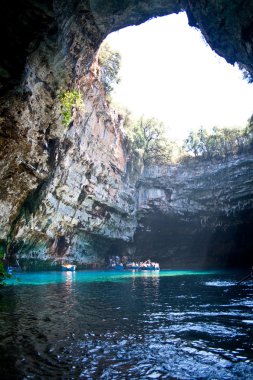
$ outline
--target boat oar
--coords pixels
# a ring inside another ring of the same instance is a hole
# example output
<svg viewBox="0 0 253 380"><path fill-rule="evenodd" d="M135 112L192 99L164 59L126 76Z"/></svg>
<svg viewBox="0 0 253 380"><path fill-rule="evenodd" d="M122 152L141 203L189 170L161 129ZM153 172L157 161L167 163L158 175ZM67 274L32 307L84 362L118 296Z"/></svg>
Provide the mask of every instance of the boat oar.
<svg viewBox="0 0 253 380"><path fill-rule="evenodd" d="M241 283L246 281L250 278L251 278L253 273L251 271L248 275L243 278L238 282L237 281L237 285L241 284Z"/></svg>

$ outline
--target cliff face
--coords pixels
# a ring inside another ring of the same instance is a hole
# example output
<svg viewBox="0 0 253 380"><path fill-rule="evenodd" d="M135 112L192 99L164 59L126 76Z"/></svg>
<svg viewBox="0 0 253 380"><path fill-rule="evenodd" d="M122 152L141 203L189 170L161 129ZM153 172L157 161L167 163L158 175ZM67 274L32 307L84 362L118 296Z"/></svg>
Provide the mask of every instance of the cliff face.
<svg viewBox="0 0 253 380"><path fill-rule="evenodd" d="M186 10L191 24L199 27L212 47L230 62L239 61L252 73L252 47L253 43L252 26L253 1L203 1L132 1L72 0L66 1L14 0L10 1L4 0L1 5L0 20L0 40L1 44L0 79L0 242L8 254L42 259L67 255L73 256L84 262L100 262L98 255L101 250L109 252L132 240L137 223L135 213L136 206L135 181L138 173L130 173L127 154L124 146L120 119L108 107L96 78L96 69L92 64L97 50L104 37L110 32L129 25L143 22L150 18ZM81 92L84 102L84 110L72 109L72 121L68 127L63 126L61 119L61 106L58 94L61 88L65 90L75 88ZM199 232L199 220L208 219L208 226L218 220L218 212L207 219L207 212L203 214L200 204L192 199L186 210L182 211L185 202L182 194L175 214L185 212L191 222L188 227L194 225ZM161 214L161 199L165 198L166 203L164 215L169 224L171 206L170 191L160 186L160 182L153 187L161 195L157 215ZM236 209L236 204L227 203L227 197L223 208ZM205 194L206 210L213 207L209 198ZM143 180L141 180L139 202L143 201ZM136 238L137 246L141 236L139 228ZM179 222L186 223L185 219L176 218ZM154 217L151 209L150 219ZM191 212L193 205L196 210Z"/></svg>
<svg viewBox="0 0 253 380"><path fill-rule="evenodd" d="M56 258L66 255L84 263L99 262L98 252L104 253L110 248L112 241L119 240L127 242L132 239L136 226L136 219L134 213L135 196L134 185L128 175L127 168L127 153L124 147L121 123L122 119L110 108L105 100L104 92L92 67L89 74L83 77L79 82L79 86L83 99L83 106L79 109L72 109L73 120L67 128L61 124L53 126L47 140L41 142L41 150L36 152L36 145L34 140L37 136L32 125L30 133L31 144L30 161L19 156L18 164L28 171L28 177L22 178L25 184L26 197L20 208L17 208L20 188L15 181L17 175L11 178L10 186L13 190L6 193L9 197L2 204L2 214L5 214L7 223L2 223L2 234L10 243L8 247L10 255L18 252L19 257L38 259ZM9 205L14 204L12 224L8 223L8 218L11 214ZM55 106L55 114L60 118L60 109ZM44 101L43 93L39 92L41 106ZM30 123L30 114L28 114L26 122ZM36 90L30 97L36 97ZM39 166L35 159L41 160Z"/></svg>
<svg viewBox="0 0 253 380"><path fill-rule="evenodd" d="M109 108L96 77L96 67L91 66L98 48L104 37L111 31L126 25L126 21L140 23L155 14L160 15L179 10L179 6L173 2L153 2L151 9L145 2L106 3L95 1L24 1L13 1L13 7L4 1L1 14L1 32L3 58L0 65L1 86L0 113L0 178L0 242L9 256L16 254L34 259L67 255L74 256L83 262L98 261L97 252L109 250L112 243L118 240L126 242L132 239L136 224L134 209L134 190L127 172L127 158L122 140L121 121ZM66 128L62 122L58 91L76 88L80 92L84 102L84 111L72 109L73 122Z"/></svg>
<svg viewBox="0 0 253 380"><path fill-rule="evenodd" d="M253 209L253 156L241 156L222 163L199 162L195 161L171 167L154 167L146 168L139 182L138 195L138 215L139 223L135 237L136 253L151 256L155 252L166 267L218 267L250 265L252 257L253 239L252 235Z"/></svg>

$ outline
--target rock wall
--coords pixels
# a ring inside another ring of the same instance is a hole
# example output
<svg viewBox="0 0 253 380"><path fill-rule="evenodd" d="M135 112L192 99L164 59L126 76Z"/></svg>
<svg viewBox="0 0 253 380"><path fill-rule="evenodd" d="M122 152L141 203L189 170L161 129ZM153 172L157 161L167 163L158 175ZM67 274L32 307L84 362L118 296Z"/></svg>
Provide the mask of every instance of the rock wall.
<svg viewBox="0 0 253 380"><path fill-rule="evenodd" d="M152 167L146 168L138 184L138 216L139 224L135 236L136 255L143 256L143 252L152 258L153 252L166 267L185 268L247 266L251 265L253 244L252 230L253 218L253 157L248 155L243 155L238 157L234 157L225 162L201 162L195 160L183 164L166 167Z"/></svg>
<svg viewBox="0 0 253 380"><path fill-rule="evenodd" d="M74 258L80 263L99 262L115 240L126 242L132 239L136 227L135 208L135 188L127 172L128 154L124 146L124 139L122 131L122 119L110 108L108 103L105 99L105 94L100 82L93 66L89 74L79 80L79 86L83 99L83 107L79 109L72 109L73 119L68 127L58 123L54 127L47 140L43 141L41 150L45 152L46 160L38 166L31 160L44 157L36 149L35 145L29 162L21 162L28 171L30 178L23 178L26 183L27 196L19 209L13 211L14 217L11 227L9 223L2 224L2 235L10 239L8 249L10 256L18 251L19 258L46 259L66 256ZM13 182L13 191L8 193L9 197L9 205L12 201L16 206L14 197L20 198ZM2 202L2 212L6 213L6 220L11 211ZM33 148L33 139L38 138L35 134L34 125L30 125L33 130L31 138ZM44 93L40 92L40 106L48 99L43 99ZM60 110L56 108L55 112L60 120ZM33 87L32 97L36 97L36 91ZM28 113L27 124L31 121ZM97 255L100 250L100 259Z"/></svg>
<svg viewBox="0 0 253 380"><path fill-rule="evenodd" d="M150 18L186 10L191 24L200 28L209 44L230 62L238 61L252 73L252 48L253 44L252 25L253 1L196 1L158 0L144 1L60 0L4 0L1 5L0 20L0 41L1 45L0 76L0 243L10 257L18 252L20 256L35 258L57 257L63 254L73 256L84 262L100 261L99 253L102 246L105 252L124 248L124 244L132 240L136 225L134 180L138 173L130 177L127 153L124 146L120 119L110 111L96 79L96 67L91 67L98 48L104 37L110 32L129 25L142 23ZM67 89L76 88L81 92L85 106L83 111L73 109L73 120L67 128L63 126L61 118L61 107L58 95L60 88ZM170 199L170 191L159 187L155 191L160 198L162 193L165 200ZM191 205L202 211L201 206L192 200ZM210 220L215 220L215 214Z"/></svg>
<svg viewBox="0 0 253 380"><path fill-rule="evenodd" d="M125 21L139 23L152 16L178 11L179 6L173 2L153 2L151 8L144 2L107 3L100 1L28 1L22 0L11 4L3 1L1 12L1 37L3 58L0 64L1 87L0 116L0 242L8 257L16 256L37 259L66 255L74 257L84 262L99 261L98 252L109 252L115 241L127 242L132 239L136 224L134 210L135 196L133 186L127 172L127 153L124 146L120 119L109 108L102 90L96 78L96 65L92 66L99 46L105 36L111 31L126 25ZM74 88L81 92L84 103L84 111L73 110L73 120L67 128L62 124L61 109L58 93L61 88L65 90Z"/></svg>

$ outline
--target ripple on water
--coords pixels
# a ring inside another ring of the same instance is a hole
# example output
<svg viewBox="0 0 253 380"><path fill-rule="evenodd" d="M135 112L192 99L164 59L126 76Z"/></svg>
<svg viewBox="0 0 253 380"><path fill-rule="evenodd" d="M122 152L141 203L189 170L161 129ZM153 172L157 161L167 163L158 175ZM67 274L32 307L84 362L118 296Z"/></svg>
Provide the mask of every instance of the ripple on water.
<svg viewBox="0 0 253 380"><path fill-rule="evenodd" d="M229 354L220 349L212 351L204 341L186 342L180 339L164 342L164 337L154 337L147 336L144 339L134 335L119 338L116 332L113 334L101 335L91 339L87 335L84 341L80 341L72 344L70 353L75 359L75 369L79 369L81 378L122 379L166 379L170 378L177 379L230 379L236 378L246 380L252 379L252 368L241 364L239 358L235 364L235 353L230 352ZM109 343L114 339L114 344ZM90 358L87 363L87 356Z"/></svg>
<svg viewBox="0 0 253 380"><path fill-rule="evenodd" d="M253 308L253 300L241 299L243 300L235 300L234 302L230 303L229 307L230 306L245 306L251 308Z"/></svg>
<svg viewBox="0 0 253 380"><path fill-rule="evenodd" d="M1 379L17 378L24 379L98 379L115 380L134 379L221 380L253 380L252 329L253 314L252 309L252 288L246 286L232 287L234 276L208 275L205 280L213 286L206 286L202 276L186 275L153 277L149 276L127 276L124 281L118 281L114 274L108 275L94 271L67 277L68 281L62 282L62 275L55 275L57 282L36 286L28 285L7 287L2 291L0 299L0 357ZM44 281L44 277L40 276L39 282ZM27 273L26 280L30 278Z"/></svg>
<svg viewBox="0 0 253 380"><path fill-rule="evenodd" d="M249 320L242 320L243 323L249 324L253 324L253 319Z"/></svg>
<svg viewBox="0 0 253 380"><path fill-rule="evenodd" d="M183 333L192 334L192 332L204 334L213 336L214 337L229 337L229 339L236 338L234 337L246 335L239 330L241 329L235 328L231 328L225 327L222 325L215 323L210 324L210 323L196 323L191 322L193 323L188 323L178 324L170 326L170 330L179 333Z"/></svg>
<svg viewBox="0 0 253 380"><path fill-rule="evenodd" d="M237 285L235 281L208 281L203 283L207 286L224 287L229 287Z"/></svg>

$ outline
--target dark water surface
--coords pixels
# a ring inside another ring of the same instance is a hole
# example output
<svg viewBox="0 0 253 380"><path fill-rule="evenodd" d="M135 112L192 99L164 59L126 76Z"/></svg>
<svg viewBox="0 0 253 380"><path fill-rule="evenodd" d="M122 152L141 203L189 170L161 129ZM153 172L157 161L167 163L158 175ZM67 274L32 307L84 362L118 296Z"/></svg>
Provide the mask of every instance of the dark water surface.
<svg viewBox="0 0 253 380"><path fill-rule="evenodd" d="M56 272L20 274L20 284L8 286L0 291L0 380L9 379L182 379L253 379L253 280L238 287L235 282L241 277L235 273L186 272L164 271L157 273L147 273L87 271L73 272Z"/></svg>

